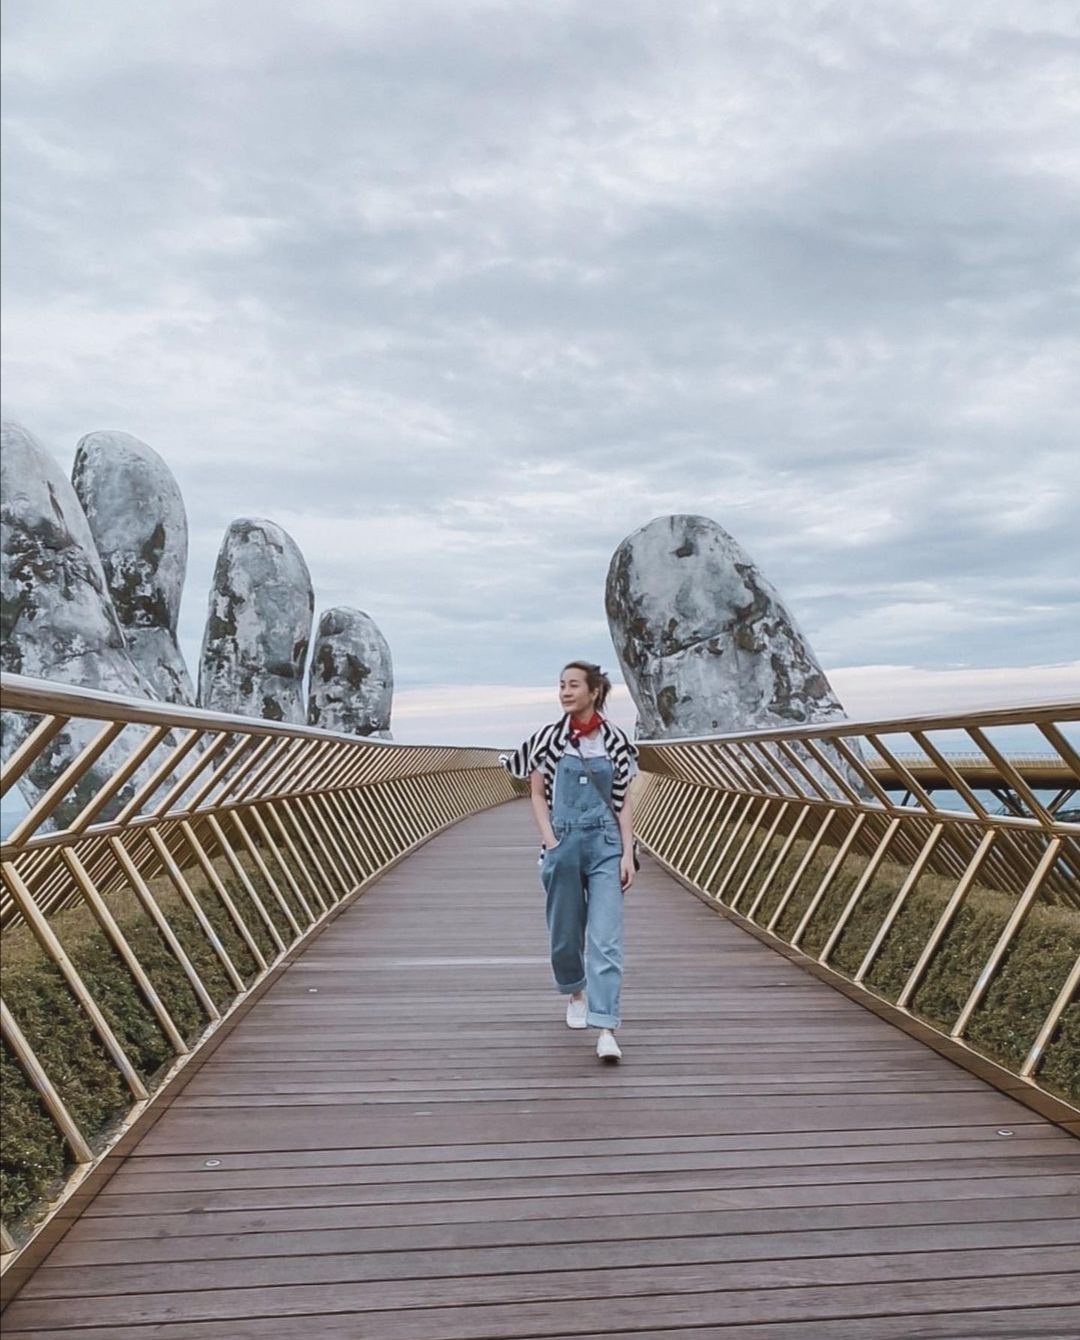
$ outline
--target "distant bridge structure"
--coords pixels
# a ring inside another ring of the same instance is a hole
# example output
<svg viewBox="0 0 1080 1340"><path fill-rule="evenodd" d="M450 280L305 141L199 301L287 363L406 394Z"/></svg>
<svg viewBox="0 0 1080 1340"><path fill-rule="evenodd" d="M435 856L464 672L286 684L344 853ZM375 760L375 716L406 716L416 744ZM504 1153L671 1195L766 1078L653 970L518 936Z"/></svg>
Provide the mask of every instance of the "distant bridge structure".
<svg viewBox="0 0 1080 1340"><path fill-rule="evenodd" d="M1048 753L1004 756L1005 766L982 755L960 755L943 752L937 760L923 754L901 755L892 764L876 757L868 762L872 773L886 791L902 793L904 804L916 803L917 793L912 788L913 783L929 795L942 790L956 791L960 786L973 793L984 791L993 796L1008 814L1023 815L1032 813L1030 806L1036 793L1042 791L1051 793L1034 803L1050 815L1073 809L1077 797L1076 766L1063 757Z"/></svg>
<svg viewBox="0 0 1080 1340"><path fill-rule="evenodd" d="M584 1333L684 1334L736 1323L755 1339L804 1333L838 1337L1080 1333L1077 1220L1066 1212L1080 1179L1080 825L1069 817L1080 781L1080 700L643 744L634 801L647 858L627 904L626 1061L607 1071L563 1027L548 982L529 810L491 749L405 746L3 677L4 710L26 718L25 741L3 766L0 795L31 770L70 720L94 723L83 748L20 818L0 849L5 1089L14 1135L5 1149L4 1335L183 1338L563 1336ZM1037 753L1005 750L1016 731L1045 743Z"/></svg>

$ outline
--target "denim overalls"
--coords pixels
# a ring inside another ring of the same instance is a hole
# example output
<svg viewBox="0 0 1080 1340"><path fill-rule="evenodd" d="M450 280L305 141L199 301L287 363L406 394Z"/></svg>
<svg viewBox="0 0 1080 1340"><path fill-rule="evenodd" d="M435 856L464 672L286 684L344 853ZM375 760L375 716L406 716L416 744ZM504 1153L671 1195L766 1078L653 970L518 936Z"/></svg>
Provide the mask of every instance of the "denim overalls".
<svg viewBox="0 0 1080 1340"><path fill-rule="evenodd" d="M553 974L557 988L564 995L586 988L588 1026L615 1029L619 1023L619 1006L623 964L622 937L623 896L620 881L621 837L616 820L604 797L610 799L613 773L610 760L598 757L588 759L589 778L582 758L566 753L558 760L552 795L551 818L558 845L545 851L541 865L541 878L545 892Z"/></svg>

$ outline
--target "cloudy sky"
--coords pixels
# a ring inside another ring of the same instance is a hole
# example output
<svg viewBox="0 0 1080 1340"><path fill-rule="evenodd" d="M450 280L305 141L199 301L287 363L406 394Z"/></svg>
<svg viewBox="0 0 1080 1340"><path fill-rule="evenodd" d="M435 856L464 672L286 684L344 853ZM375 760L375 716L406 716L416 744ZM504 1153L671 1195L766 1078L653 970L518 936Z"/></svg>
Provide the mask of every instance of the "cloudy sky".
<svg viewBox="0 0 1080 1340"><path fill-rule="evenodd" d="M224 528L237 515L266 516L285 526L306 553L320 606L356 604L377 619L395 651L398 739L498 739L545 718L549 682L571 654L614 662L602 604L607 562L622 537L662 512L704 513L732 531L783 593L852 714L1061 694L1079 687L1080 14L1073 0L982 0L976 7L905 0L505 0L167 0L5 0L4 407L68 465L83 432L119 428L147 440L173 467L189 507L191 558L180 634L190 660L197 658L210 575Z"/></svg>

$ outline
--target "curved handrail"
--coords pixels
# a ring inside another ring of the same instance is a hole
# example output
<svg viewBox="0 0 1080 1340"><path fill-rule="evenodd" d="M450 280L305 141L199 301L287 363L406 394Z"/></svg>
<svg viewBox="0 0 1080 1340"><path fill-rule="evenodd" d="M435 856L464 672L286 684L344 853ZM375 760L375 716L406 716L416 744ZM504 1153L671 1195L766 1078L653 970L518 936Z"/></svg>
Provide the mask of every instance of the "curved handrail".
<svg viewBox="0 0 1080 1340"><path fill-rule="evenodd" d="M32 799L0 850L4 938L34 947L74 1006L73 1023L126 1093L109 1130L90 1130L80 1118L69 1075L51 1074L15 993L1 1003L3 1038L68 1151L68 1197L197 1049L349 898L399 857L454 820L520 794L491 749L397 744L4 676L1 680L6 738L0 793L22 782ZM974 1063L972 1025L1036 908L1077 919L1080 825L1064 817L1080 783L1079 702L1028 705L641 744L639 828L646 844L674 873L753 930L908 1024L919 1024ZM918 995L956 921L989 890L1007 901L999 929L954 1019L926 1022ZM132 1012L159 1037L160 1073L134 1061L124 1026L100 1002L91 971L74 954L90 935L105 939L122 968ZM875 980L875 967L889 955L889 935L917 900L921 881L932 877L949 885L932 923L892 997ZM1038 1072L1080 981L1080 954L1033 1030L1022 1064L997 1069L1059 1116L1062 1102L1040 1084ZM1044 758L1006 752L997 731L1021 727L1047 744ZM846 965L846 942L876 906L860 961ZM991 813L982 786L990 780L1013 812ZM933 793L927 773L955 786L951 800ZM882 904L876 882L887 873L896 886ZM941 736L963 733L963 756ZM1040 794L1049 775L1057 794Z"/></svg>
<svg viewBox="0 0 1080 1340"><path fill-rule="evenodd" d="M3 1042L22 1070L28 1120L38 1120L38 1102L51 1123L52 1158L66 1145L67 1183L52 1215L220 1024L271 979L290 955L375 876L450 823L520 794L491 749L402 744L153 702L5 675L0 680L5 738L0 795L24 787L29 806L0 845L0 911L5 947L17 952L0 1007ZM63 1065L47 1062L57 1040L36 1032L32 997L52 991L72 1034ZM77 1072L93 1068L99 1085L120 1087L107 1127L79 1116L95 1107ZM2 1230L6 1269L19 1253L42 1227L23 1222L14 1235ZM49 1190L38 1178L36 1195Z"/></svg>
<svg viewBox="0 0 1080 1340"><path fill-rule="evenodd" d="M871 720L642 743L636 795L638 832L649 849L685 883L759 936L996 1082L1004 1084L1056 1118L1079 1116L1080 1093L1052 1092L1039 1081L1045 1057L1080 987L1080 827L1073 808L1080 785L1079 700ZM1022 1052L995 1055L982 1026L1000 984L1032 958L1019 953L1035 914L1051 926L1056 959L1050 979L1036 983L1041 1013L1021 1020ZM967 953L956 1007L929 998L929 986L962 951ZM1022 750L1006 749L1004 731L1025 736ZM1033 758L1030 741L1037 737L1047 750ZM1005 805L1005 812L992 811L986 792ZM976 922L982 938L962 941ZM940 797L927 782L953 790Z"/></svg>

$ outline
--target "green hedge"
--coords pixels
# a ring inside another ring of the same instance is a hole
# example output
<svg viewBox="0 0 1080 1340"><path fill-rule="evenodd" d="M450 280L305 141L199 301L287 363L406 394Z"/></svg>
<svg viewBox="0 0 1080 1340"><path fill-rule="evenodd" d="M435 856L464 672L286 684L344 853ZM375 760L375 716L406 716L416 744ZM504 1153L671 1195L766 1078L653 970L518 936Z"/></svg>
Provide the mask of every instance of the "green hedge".
<svg viewBox="0 0 1080 1340"><path fill-rule="evenodd" d="M60 973L24 925L5 930L0 954L5 1001L91 1148L101 1148L132 1106L132 1095ZM144 1083L152 1092L176 1058L162 1027L123 962L85 905L81 904L50 919L57 935ZM5 1044L0 1057L4 1127L0 1147L0 1202L5 1224L18 1236L62 1186L71 1169L70 1154L23 1071ZM209 1018L174 954L131 891L124 886L106 897L111 911L182 1037L192 1044L205 1030ZM152 892L215 1005L222 1013L236 996L234 984L189 907L166 875L152 882ZM255 978L259 967L222 901L198 866L185 867L185 877L246 986ZM223 859L213 863L219 877L267 962L276 955L275 943L242 884ZM286 946L293 937L288 922L247 854L240 861ZM276 868L272 872L285 897L285 882Z"/></svg>
<svg viewBox="0 0 1080 1340"><path fill-rule="evenodd" d="M974 1049L1018 1071L1080 952L1080 912L1067 907L1037 902L1014 938L1005 959L970 1022L964 1038ZM951 923L910 1002L914 1013L945 1032L954 1024L1014 907L1016 896L976 883ZM895 1002L955 887L955 881L926 872L905 901L866 978L869 987ZM884 860L869 882L830 956L828 965L853 978L909 872L905 865ZM1038 1070L1041 1085L1074 1101L1080 1099L1080 1002L1068 1006ZM800 948L817 957L867 865L867 857L850 852L804 930ZM773 929L789 941L812 901L837 852L822 843ZM763 927L775 911L809 847L809 840L795 840L753 917ZM725 879L724 902L731 898L764 842L763 834L749 844L736 869L716 872L710 893ZM737 908L745 914L784 842L774 836ZM732 842L729 854L741 850L742 832Z"/></svg>

